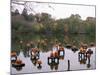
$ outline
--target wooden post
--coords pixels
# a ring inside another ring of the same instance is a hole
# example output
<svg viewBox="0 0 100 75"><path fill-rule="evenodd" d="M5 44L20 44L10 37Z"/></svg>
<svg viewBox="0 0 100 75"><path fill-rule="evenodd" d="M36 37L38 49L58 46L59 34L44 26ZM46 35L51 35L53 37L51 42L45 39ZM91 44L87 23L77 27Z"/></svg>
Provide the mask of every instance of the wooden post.
<svg viewBox="0 0 100 75"><path fill-rule="evenodd" d="M58 65L55 65L55 70L58 70Z"/></svg>
<svg viewBox="0 0 100 75"><path fill-rule="evenodd" d="M68 71L70 71L70 60L68 60Z"/></svg>
<svg viewBox="0 0 100 75"><path fill-rule="evenodd" d="M20 49L23 49L23 41L21 39L20 44Z"/></svg>
<svg viewBox="0 0 100 75"><path fill-rule="evenodd" d="M88 62L87 66L89 69L91 65L90 64L90 57L88 57Z"/></svg>
<svg viewBox="0 0 100 75"><path fill-rule="evenodd" d="M40 69L42 68L41 64L38 64L37 68Z"/></svg>
<svg viewBox="0 0 100 75"><path fill-rule="evenodd" d="M30 48L28 47L27 46L26 50L28 57L30 56L29 53Z"/></svg>

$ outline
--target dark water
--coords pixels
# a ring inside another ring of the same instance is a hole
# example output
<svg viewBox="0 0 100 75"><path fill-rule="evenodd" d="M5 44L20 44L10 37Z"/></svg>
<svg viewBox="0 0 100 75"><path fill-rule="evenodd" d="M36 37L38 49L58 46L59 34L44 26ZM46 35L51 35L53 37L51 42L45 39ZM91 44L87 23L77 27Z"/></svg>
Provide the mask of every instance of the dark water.
<svg viewBox="0 0 100 75"><path fill-rule="evenodd" d="M95 35L81 34L72 34L68 35L70 34L66 35L62 35L56 34L51 35L35 34L31 35L33 34L29 35L30 34L26 35L18 35L18 39L16 39L12 40L12 50L15 51L20 52L21 47L21 45L24 50L25 50L27 44L31 42L34 44L34 47L38 47L39 48L43 51L45 52L51 50L54 44L55 45L57 43L61 43L64 47L68 44L74 45L79 48L81 43L84 43L88 45L89 46L91 42L95 44ZM23 44L20 44L21 39L23 42Z"/></svg>

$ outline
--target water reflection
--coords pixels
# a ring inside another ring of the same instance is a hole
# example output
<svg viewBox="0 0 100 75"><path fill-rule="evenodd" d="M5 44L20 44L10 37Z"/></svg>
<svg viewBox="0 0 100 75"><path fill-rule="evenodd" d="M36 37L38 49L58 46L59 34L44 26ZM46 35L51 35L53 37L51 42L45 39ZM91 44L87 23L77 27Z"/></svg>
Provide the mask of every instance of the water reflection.
<svg viewBox="0 0 100 75"><path fill-rule="evenodd" d="M79 48L81 43L85 43L89 45L87 46L93 46L95 43L95 36L91 35L82 34L78 35L79 34L75 35L77 34L74 34L70 35L59 35L59 37L56 35L49 36L43 35L36 35L32 37L28 38L24 38L23 36L23 38L19 38L19 40L12 40L12 50L17 50L15 51L20 50L22 50L20 49L25 50L29 48L30 48L34 47L32 48L36 47L40 49L42 50L40 51L46 52L52 49L52 46L58 43L63 43L61 44L67 48L72 48L70 47L75 46Z"/></svg>
<svg viewBox="0 0 100 75"><path fill-rule="evenodd" d="M58 70L58 65L50 65L50 69L53 70Z"/></svg>
<svg viewBox="0 0 100 75"><path fill-rule="evenodd" d="M12 62L11 62L13 69L14 67L17 71L21 71L24 66L25 68L25 63L21 62L23 61L19 59L17 59Z"/></svg>
<svg viewBox="0 0 100 75"><path fill-rule="evenodd" d="M94 43L95 43L92 38L92 40L90 38L86 39L88 37L81 37L77 36L73 35L75 36L69 36L69 39L68 36L63 36L58 38L54 37L45 37L41 36L41 38L35 39L26 40L20 41L19 42L16 40L17 41L12 47L13 51L17 52L16 53L17 58L20 58L25 64L25 66L21 67L16 67L16 70L14 69L15 67L12 66L12 72L13 74L20 73L25 73L29 72L30 73L35 72L39 72L54 71L58 71L65 70L69 71L71 70L88 69L94 69L95 67L95 48ZM81 48L84 43L84 49ZM26 70L31 69L28 71ZM94 42L92 43L90 42Z"/></svg>
<svg viewBox="0 0 100 75"><path fill-rule="evenodd" d="M59 58L55 57L57 58L49 57L52 55L50 55L52 51L46 52L41 52L40 50L40 58L38 59L31 59L31 56L27 57L25 57L23 52L20 52L19 56L16 57L20 58L25 64L25 66L23 67L17 67L15 71L12 66L12 70L13 74L18 73L24 73L28 70L26 69L30 69L29 73L36 72L52 71L56 71L67 70L67 71L81 69L88 69L88 68L90 69L95 68L95 61L94 63L95 59L95 48L90 48L87 50L91 49L93 51L93 55L92 53L89 59L89 54L87 60L84 60L78 61L79 59L78 60L78 55L79 51L78 51L74 53L70 50L72 49L65 49L67 48L64 49L65 51L64 59L63 60ZM87 53L89 53L88 50ZM84 58L83 55L82 58ZM82 65L83 64L85 65Z"/></svg>
<svg viewBox="0 0 100 75"><path fill-rule="evenodd" d="M79 54L78 52L78 56L80 64L86 64L86 60L87 62L87 68L90 68L91 64L90 63L91 59L90 61L91 56L93 53L94 52L90 49L86 49L84 50L83 48L83 51L81 47Z"/></svg>
<svg viewBox="0 0 100 75"><path fill-rule="evenodd" d="M36 66L37 62L37 60L35 59L30 59L34 66Z"/></svg>

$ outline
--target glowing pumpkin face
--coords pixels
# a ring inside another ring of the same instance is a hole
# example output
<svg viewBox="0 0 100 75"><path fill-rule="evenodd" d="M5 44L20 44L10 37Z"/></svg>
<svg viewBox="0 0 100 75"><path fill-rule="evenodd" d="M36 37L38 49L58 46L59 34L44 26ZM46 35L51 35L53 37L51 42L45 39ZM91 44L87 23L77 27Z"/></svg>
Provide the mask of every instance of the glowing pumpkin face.
<svg viewBox="0 0 100 75"><path fill-rule="evenodd" d="M58 57L58 52L56 50L55 54L55 57Z"/></svg>
<svg viewBox="0 0 100 75"><path fill-rule="evenodd" d="M11 55L12 56L16 56L18 54L16 52L12 52Z"/></svg>
<svg viewBox="0 0 100 75"><path fill-rule="evenodd" d="M16 64L22 64L22 62L19 58L17 61L16 59Z"/></svg>
<svg viewBox="0 0 100 75"><path fill-rule="evenodd" d="M63 51L64 49L65 48L61 47L58 49Z"/></svg>
<svg viewBox="0 0 100 75"><path fill-rule="evenodd" d="M34 48L32 48L32 52L34 52L35 54L36 50L35 48Z"/></svg>
<svg viewBox="0 0 100 75"><path fill-rule="evenodd" d="M80 52L83 52L84 50L82 46L80 49Z"/></svg>
<svg viewBox="0 0 100 75"><path fill-rule="evenodd" d="M42 64L42 62L43 61L39 60L38 59L37 64Z"/></svg>

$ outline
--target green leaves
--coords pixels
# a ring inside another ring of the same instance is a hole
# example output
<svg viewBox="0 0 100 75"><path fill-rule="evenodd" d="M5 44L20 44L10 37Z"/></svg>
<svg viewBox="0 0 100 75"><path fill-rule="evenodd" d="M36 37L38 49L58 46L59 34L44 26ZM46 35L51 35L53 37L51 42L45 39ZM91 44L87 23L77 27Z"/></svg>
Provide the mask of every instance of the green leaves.
<svg viewBox="0 0 100 75"><path fill-rule="evenodd" d="M96 29L95 18L93 17L87 17L87 19L86 20L82 20L80 15L78 14L73 15L73 14L69 17L68 18L60 19L57 20L52 18L50 14L46 13L39 13L32 15L34 14L28 14L26 9L24 9L21 15L17 9L14 13L13 11L12 18L12 33L13 38L16 38L16 36L18 40L20 35L21 38L25 36L26 38L26 35L30 37L31 35L36 34L41 34L49 36L49 34L52 35L59 35L57 34L61 35L74 34L90 34L95 35Z"/></svg>

